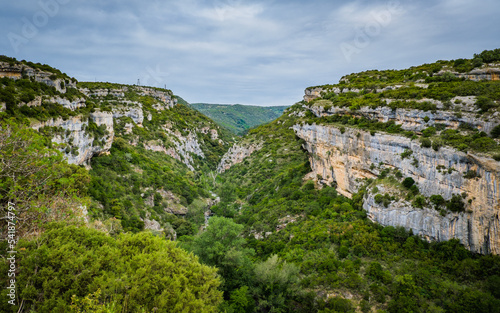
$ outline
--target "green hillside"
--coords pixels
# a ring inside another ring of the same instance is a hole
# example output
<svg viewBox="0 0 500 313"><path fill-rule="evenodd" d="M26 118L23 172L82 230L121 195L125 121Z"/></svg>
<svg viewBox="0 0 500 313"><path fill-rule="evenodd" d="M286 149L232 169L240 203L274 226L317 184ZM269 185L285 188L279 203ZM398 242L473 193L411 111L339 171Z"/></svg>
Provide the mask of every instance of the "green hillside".
<svg viewBox="0 0 500 313"><path fill-rule="evenodd" d="M253 127L267 123L279 117L288 106L278 106L266 107L243 105L238 104L232 105L198 103L193 103L189 105L198 111L214 120L218 124L228 129L234 133L240 135L244 134L247 130Z"/></svg>

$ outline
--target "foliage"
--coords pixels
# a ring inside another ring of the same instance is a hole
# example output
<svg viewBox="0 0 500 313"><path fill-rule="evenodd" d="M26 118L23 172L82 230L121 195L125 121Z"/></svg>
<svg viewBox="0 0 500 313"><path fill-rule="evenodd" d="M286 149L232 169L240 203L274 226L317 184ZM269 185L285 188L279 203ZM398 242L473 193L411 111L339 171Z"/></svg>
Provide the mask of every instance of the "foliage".
<svg viewBox="0 0 500 313"><path fill-rule="evenodd" d="M414 179L410 177L408 177L403 180L402 185L406 188L410 189L415 183Z"/></svg>
<svg viewBox="0 0 500 313"><path fill-rule="evenodd" d="M235 134L240 135L246 133L249 129L269 122L279 117L288 106L280 106L266 107L243 105L235 104L237 105L208 104L202 103L194 103L188 105L212 119L220 125L226 128Z"/></svg>
<svg viewBox="0 0 500 313"><path fill-rule="evenodd" d="M249 278L252 267L250 258L254 253L254 251L245 247L246 241L240 236L244 226L235 223L232 219L214 216L210 218L209 224L206 230L194 239L191 248L195 254L199 256L201 262L208 265L217 267L221 276L224 280L223 290L228 291L235 290L245 285Z"/></svg>
<svg viewBox="0 0 500 313"><path fill-rule="evenodd" d="M29 236L43 229L45 222L64 219L76 221L81 213L78 208L85 204L87 185L90 179L86 170L66 163L58 151L47 147L47 139L41 136L31 129L17 124L12 120L0 123L0 203L3 216L7 216L8 203L13 203L16 209L17 224L16 229L19 235ZM1 229L5 230L7 226L7 220L2 218ZM7 232L2 231L6 236Z"/></svg>
<svg viewBox="0 0 500 313"><path fill-rule="evenodd" d="M26 311L47 312L70 312L71 304L79 310L100 307L102 312L106 312L102 306L114 307L114 312L133 312L158 310L165 312L215 312L221 300L221 292L217 290L220 282L216 275L215 269L199 264L197 258L176 247L175 243L155 237L148 233L134 234L123 234L116 238L110 237L101 232L83 227L68 227L61 224L54 224L37 240L20 242L18 246L18 264L23 270L17 275L18 296ZM14 312L18 309L7 303L5 293L1 293L1 312ZM2 278L6 277L7 263L5 259L1 263Z"/></svg>

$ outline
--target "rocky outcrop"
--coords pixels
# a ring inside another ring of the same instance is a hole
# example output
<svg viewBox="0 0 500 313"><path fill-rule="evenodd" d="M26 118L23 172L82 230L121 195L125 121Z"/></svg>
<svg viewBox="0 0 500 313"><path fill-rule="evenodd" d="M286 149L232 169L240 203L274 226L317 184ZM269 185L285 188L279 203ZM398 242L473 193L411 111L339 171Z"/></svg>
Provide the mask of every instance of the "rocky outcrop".
<svg viewBox="0 0 500 313"><path fill-rule="evenodd" d="M161 102L153 104L153 107L157 110L161 110L168 109L174 107L177 103L177 99L170 91L162 90L157 89L149 87L134 86L132 87L123 86L120 88L109 88L95 89L81 88L80 91L87 96L96 97L101 98L111 96L119 99L124 98L127 92L133 91L142 96L149 96L156 99Z"/></svg>
<svg viewBox="0 0 500 313"><path fill-rule="evenodd" d="M165 125L163 128L167 133L174 147L166 148L161 141L150 141L144 145L145 149L153 151L162 152L184 163L191 170L195 170L194 165L195 163L192 155L196 155L202 158L206 158L203 152L196 132L191 130L187 135L184 135L178 131L173 131L170 129L171 125Z"/></svg>
<svg viewBox="0 0 500 313"><path fill-rule="evenodd" d="M53 87L59 92L66 93L67 87L76 88L76 80L72 79L64 79L51 72L43 71L39 69L32 68L22 63L10 64L6 62L0 62L0 77L8 77L14 79L19 79L25 76L37 82L40 82Z"/></svg>
<svg viewBox="0 0 500 313"><path fill-rule="evenodd" d="M321 97L327 93L333 93L338 94L351 92L358 93L362 91L362 90L354 88L344 88L336 87L329 85L331 86L314 87L310 87L305 89L304 101L309 102L313 100ZM389 86L382 88L375 89L378 94L379 93L385 91L398 89L403 87L403 85L392 85L394 86ZM422 88L427 88L427 85L423 84L415 84Z"/></svg>
<svg viewBox="0 0 500 313"><path fill-rule="evenodd" d="M476 81L488 80L489 81L496 81L500 80L500 68L490 67L485 67L483 68L475 69L467 73L456 73L456 76L462 78L462 77L469 80Z"/></svg>
<svg viewBox="0 0 500 313"><path fill-rule="evenodd" d="M363 178L375 178L378 174L377 167L381 166L398 169L406 177L412 177L417 183L421 193L427 197L438 194L448 200L455 194L466 194L466 202L471 199L471 204L467 204L466 209L471 213L463 213L457 220L455 215L441 216L435 212L429 213L424 210L413 208L405 204L395 205L389 210L375 206L369 198L364 207L374 221L393 225L403 226L430 239L441 240L445 238L457 238L473 252L500 254L500 227L499 223L500 203L500 163L495 160L471 154L466 154L444 146L437 152L429 148L421 148L420 143L397 135L379 134L373 135L362 130L346 128L343 132L332 126L310 125L295 125L293 128L299 138L305 140L304 146L311 155L310 160L313 173L328 183L336 183L339 192L348 197L359 190L364 183ZM476 171L479 177L472 179L465 179L463 174L471 170ZM405 159L400 155L406 151L412 151L411 157ZM408 222L402 217L393 217L399 214L406 214ZM403 210L398 214L397 207ZM461 223L450 223L456 220ZM439 169L451 169L446 171Z"/></svg>
<svg viewBox="0 0 500 313"><path fill-rule="evenodd" d="M261 149L264 143L258 142L260 143L242 144L236 144L232 146L229 150L222 158L217 168L217 173L223 173L234 165L243 162L246 157L250 156L253 152Z"/></svg>
<svg viewBox="0 0 500 313"><path fill-rule="evenodd" d="M78 109L86 106L86 103L84 98L78 98L74 100L71 101L65 98L58 97L54 97L47 100L48 102L55 103L62 105L62 106L71 110L74 111Z"/></svg>
<svg viewBox="0 0 500 313"><path fill-rule="evenodd" d="M135 107L113 107L112 111L113 113L113 118L115 118L128 117L132 119L134 123L141 126L144 120L144 114L142 108L142 104L137 102Z"/></svg>
<svg viewBox="0 0 500 313"><path fill-rule="evenodd" d="M467 213L449 213L443 217L438 210L431 208L415 209L409 202L402 200L389 204L387 208L380 204L376 203L373 194L369 193L365 198L363 207L367 212L370 219L384 226L401 226L407 229L411 229L414 234L420 235L429 241L443 241L455 238L460 240L467 248L475 252L484 253L492 252L498 254L499 250L491 249L490 244L490 238L498 237L498 223L487 222L485 227L478 227L473 222L471 214Z"/></svg>
<svg viewBox="0 0 500 313"><path fill-rule="evenodd" d="M80 116L74 117L64 120L62 118L54 119L32 125L32 128L38 130L44 127L54 127L62 129L63 133L56 133L52 138L53 143L62 144L68 146L70 151L62 149L69 164L88 165L89 162L93 155L108 151L111 147L114 136L113 121L111 113L103 112L90 113L90 119L99 126L105 125L107 134L102 138L95 138L86 131L89 124L88 120ZM99 142L99 144L94 143Z"/></svg>
<svg viewBox="0 0 500 313"><path fill-rule="evenodd" d="M328 116L338 114L342 115L347 114L357 117L363 117L381 122L385 122L394 121L396 125L401 125L401 129L419 132L428 127L432 126L443 125L448 129L458 129L461 125L466 124L484 132L488 133L496 126L500 124L500 113L496 112L489 116L485 119L476 117L476 114L472 112L462 112L458 113L450 110L430 111L426 111L414 109L409 109L399 108L394 110L389 107L378 107L374 108L368 107L362 107L358 110L351 111L349 108L341 107L332 107L327 110L322 106L313 106L310 108L303 106L312 112L316 117ZM474 100L469 97L461 97L460 104L452 104L455 106L472 110L470 103ZM442 103L438 102L438 108L442 107Z"/></svg>

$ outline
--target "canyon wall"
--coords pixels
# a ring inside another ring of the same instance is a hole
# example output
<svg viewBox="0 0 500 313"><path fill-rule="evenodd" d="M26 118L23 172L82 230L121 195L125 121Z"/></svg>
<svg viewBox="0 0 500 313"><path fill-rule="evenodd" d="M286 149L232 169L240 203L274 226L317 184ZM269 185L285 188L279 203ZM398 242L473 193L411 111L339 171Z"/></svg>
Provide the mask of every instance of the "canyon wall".
<svg viewBox="0 0 500 313"><path fill-rule="evenodd" d="M304 148L309 151L313 173L326 183L336 183L338 191L342 194L349 197L365 184L365 178L376 178L383 168L399 169L404 177L413 177L423 196L441 195L446 201L456 194L465 195L466 211L461 213L447 212L444 217L437 210L415 208L405 201L392 202L387 208L373 201L375 195L370 192L366 194L364 207L370 219L383 225L402 226L430 240L445 240L457 237L469 250L480 253L500 254L500 226L499 222L500 204L500 163L494 160L469 153L467 154L448 147L442 147L438 152L430 148L421 148L420 143L401 136L378 133L372 136L369 132L351 128L341 130L333 126L311 125L304 124L293 126L296 135L305 141ZM464 173L475 170L480 177L469 179L464 178ZM411 158L402 158L401 153L412 150Z"/></svg>

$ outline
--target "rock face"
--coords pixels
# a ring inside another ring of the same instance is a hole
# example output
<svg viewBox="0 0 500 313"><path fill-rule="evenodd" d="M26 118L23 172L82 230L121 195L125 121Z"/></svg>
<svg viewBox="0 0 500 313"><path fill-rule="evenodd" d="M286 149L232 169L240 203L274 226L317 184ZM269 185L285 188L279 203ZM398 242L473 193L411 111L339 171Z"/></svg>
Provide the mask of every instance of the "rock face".
<svg viewBox="0 0 500 313"><path fill-rule="evenodd" d="M89 121L84 119L80 116L75 117L64 120L60 118L51 120L33 125L32 128L38 130L44 127L53 127L62 129L64 132L58 132L53 136L52 141L58 144L64 144L76 148L76 151L69 152L65 152L65 156L70 164L87 165L93 155L108 151L111 147L114 136L113 119L111 113L103 112L90 113L90 119L99 126L104 125L107 133L103 138L95 138L90 134L86 130L89 125ZM96 141L98 141L99 145L95 145Z"/></svg>
<svg viewBox="0 0 500 313"><path fill-rule="evenodd" d="M310 160L314 175L319 175L327 183L335 182L340 193L349 197L363 185L362 178L375 178L378 174L377 167L381 164L386 167L399 169L405 177L412 177L417 183L421 193L427 197L438 194L448 200L455 194L466 194L465 201L472 200L472 204L465 205L468 213L441 215L437 211L432 212L412 207L405 203L397 203L385 208L374 203L372 196L368 196L365 207L371 219L384 225L403 226L415 233L434 240L444 240L457 237L470 250L480 253L500 254L500 226L499 222L500 204L500 163L488 158L462 153L451 148L443 147L437 152L429 148L421 148L420 143L398 135L377 134L373 136L367 132L355 129L347 129L343 132L332 126L310 125L295 125L293 128L297 135L306 142L304 146L311 155ZM464 173L474 169L480 177L472 179L464 179ZM413 151L411 157L405 159L400 155L407 150ZM442 171L443 168L452 170Z"/></svg>
<svg viewBox="0 0 500 313"><path fill-rule="evenodd" d="M339 114L343 115L348 114L357 117L363 117L381 122L385 122L394 121L396 125L401 125L401 129L412 131L421 131L426 128L432 126L443 125L448 129L458 129L461 125L466 124L484 132L489 133L496 126L500 124L500 116L497 112L487 118L488 120L477 118L473 112L462 112L458 114L452 111L440 111L436 112L413 109L406 109L400 108L393 110L389 107L380 107L374 108L366 107L362 107L358 110L352 111L348 108L332 107L326 111L323 106L314 106L308 109L317 117ZM454 105L462 109L466 107L470 110L476 110L466 104L474 100L469 97L468 100L464 99L460 102L464 104ZM438 108L443 107L439 101Z"/></svg>
<svg viewBox="0 0 500 313"><path fill-rule="evenodd" d="M363 207L368 213L368 217L373 221L385 226L401 226L407 229L411 229L413 233L418 234L430 241L443 241L455 238L460 240L467 248L475 252L484 253L492 252L498 254L498 250L492 250L489 243L489 235L498 236L498 223L487 223L487 227L474 228L471 215L467 213L450 213L443 217L438 211L431 208L416 209L409 203L403 200L390 204L387 208L380 204L376 203L372 194L369 194L365 199ZM486 236L482 232L486 231Z"/></svg>
<svg viewBox="0 0 500 313"><path fill-rule="evenodd" d="M258 143L256 144L236 144L230 148L228 152L223 156L220 163L217 168L218 173L223 173L234 165L243 162L244 159L249 156L255 151L261 150L263 143Z"/></svg>
<svg viewBox="0 0 500 313"><path fill-rule="evenodd" d="M23 64L15 64L11 65L5 62L0 62L0 77L8 77L14 79L20 79L25 75L35 81L40 82L53 87L58 91L62 93L66 93L66 87L76 88L76 80L70 79L54 78L54 73L48 72L33 68Z"/></svg>
<svg viewBox="0 0 500 313"><path fill-rule="evenodd" d="M142 124L144 120L144 114L142 108L142 104L140 103L136 103L136 107L113 107L112 112L113 110L113 118L130 117L133 121L135 124L142 125Z"/></svg>

